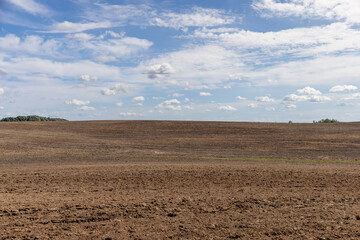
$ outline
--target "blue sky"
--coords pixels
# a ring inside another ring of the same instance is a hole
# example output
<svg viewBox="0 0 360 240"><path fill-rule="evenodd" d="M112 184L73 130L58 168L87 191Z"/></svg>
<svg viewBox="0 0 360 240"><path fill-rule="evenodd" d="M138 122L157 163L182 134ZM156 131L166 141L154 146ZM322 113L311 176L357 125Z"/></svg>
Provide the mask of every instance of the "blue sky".
<svg viewBox="0 0 360 240"><path fill-rule="evenodd" d="M241 0L162 1L148 0L139 1L37 0L0 0L0 117L35 114L44 116L61 117L72 120L127 119L208 120L225 121L308 122L325 118L335 118L341 121L360 121L360 2L356 0Z"/></svg>

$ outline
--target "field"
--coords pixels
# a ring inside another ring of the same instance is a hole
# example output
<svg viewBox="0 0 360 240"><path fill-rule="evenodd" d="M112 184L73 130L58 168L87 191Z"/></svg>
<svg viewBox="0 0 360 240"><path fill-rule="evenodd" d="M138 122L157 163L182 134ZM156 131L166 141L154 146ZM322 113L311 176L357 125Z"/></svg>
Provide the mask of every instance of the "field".
<svg viewBox="0 0 360 240"><path fill-rule="evenodd" d="M88 122L48 122L0 123L0 239L254 239L360 239L360 123L310 124L208 122L151 121L92 121Z"/></svg>

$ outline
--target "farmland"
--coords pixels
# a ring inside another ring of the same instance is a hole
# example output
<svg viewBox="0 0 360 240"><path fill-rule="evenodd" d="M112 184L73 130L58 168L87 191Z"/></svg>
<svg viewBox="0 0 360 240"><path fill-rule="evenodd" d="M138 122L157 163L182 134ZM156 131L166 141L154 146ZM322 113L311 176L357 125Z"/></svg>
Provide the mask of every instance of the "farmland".
<svg viewBox="0 0 360 240"><path fill-rule="evenodd" d="M0 239L154 239L344 239L360 239L360 123L305 124L156 121L91 121L87 122L34 122L0 123Z"/></svg>

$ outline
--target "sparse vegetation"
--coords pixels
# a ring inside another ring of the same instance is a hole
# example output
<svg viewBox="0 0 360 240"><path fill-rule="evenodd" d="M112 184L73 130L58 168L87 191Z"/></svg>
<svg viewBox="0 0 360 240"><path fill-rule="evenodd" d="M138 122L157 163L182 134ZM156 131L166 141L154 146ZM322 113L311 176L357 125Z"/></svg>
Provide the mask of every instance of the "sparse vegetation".
<svg viewBox="0 0 360 240"><path fill-rule="evenodd" d="M65 119L60 118L56 118L44 117L35 115L32 115L28 116L24 116L10 117L2 118L0 121L3 122L20 122L37 121L68 121Z"/></svg>
<svg viewBox="0 0 360 240"><path fill-rule="evenodd" d="M339 121L335 119L331 119L327 118L326 119L322 119L319 121L313 121L313 123L338 123Z"/></svg>

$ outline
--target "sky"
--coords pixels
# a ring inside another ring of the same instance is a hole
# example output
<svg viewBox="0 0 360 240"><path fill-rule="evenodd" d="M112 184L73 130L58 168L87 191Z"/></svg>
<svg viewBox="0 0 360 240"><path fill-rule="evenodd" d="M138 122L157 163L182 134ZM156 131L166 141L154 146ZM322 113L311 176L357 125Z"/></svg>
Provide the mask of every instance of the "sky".
<svg viewBox="0 0 360 240"><path fill-rule="evenodd" d="M112 0L0 0L0 117L24 115L36 115L65 118L71 120L120 120L124 119L276 122L309 122L326 118L332 118L342 121L360 121L360 0L354 0L132 0L117 1Z"/></svg>

